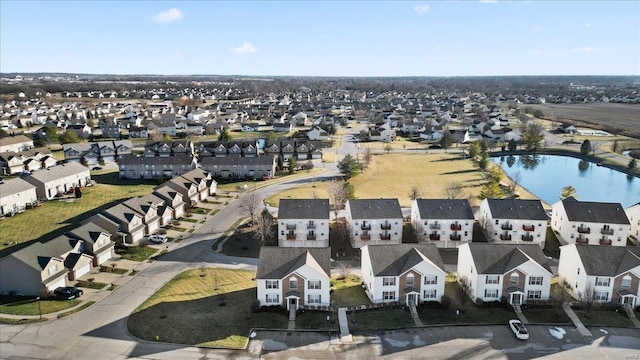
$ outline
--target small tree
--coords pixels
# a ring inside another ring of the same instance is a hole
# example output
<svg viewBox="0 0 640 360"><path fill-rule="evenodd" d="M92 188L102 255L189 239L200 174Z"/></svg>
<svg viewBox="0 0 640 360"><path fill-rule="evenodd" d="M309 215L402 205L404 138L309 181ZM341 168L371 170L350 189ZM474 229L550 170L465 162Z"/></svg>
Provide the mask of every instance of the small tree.
<svg viewBox="0 0 640 360"><path fill-rule="evenodd" d="M408 196L411 200L415 200L421 197L420 191L418 187L414 185L411 190Z"/></svg>
<svg viewBox="0 0 640 360"><path fill-rule="evenodd" d="M511 181L512 179L511 192L513 193L522 180L522 175L519 170L510 175Z"/></svg>
<svg viewBox="0 0 640 360"><path fill-rule="evenodd" d="M483 186L480 192L480 196L478 197L481 199L491 198L498 199L503 198L503 194L497 182L493 181L490 181Z"/></svg>
<svg viewBox="0 0 640 360"><path fill-rule="evenodd" d="M577 198L577 190L571 185L569 185L564 187L563 186L560 197L561 200L567 198L572 197Z"/></svg>
<svg viewBox="0 0 640 360"><path fill-rule="evenodd" d="M254 225L255 216L259 208L261 201L262 201L259 196L257 192L248 192L241 197L239 205L241 210L242 210L248 214L250 219L250 224Z"/></svg>
<svg viewBox="0 0 640 360"><path fill-rule="evenodd" d="M266 135L266 140L270 142L272 142L278 140L278 136L277 133L273 132L274 131L269 131Z"/></svg>
<svg viewBox="0 0 640 360"><path fill-rule="evenodd" d="M456 181L452 181L448 183L447 183L445 187L445 192L447 196L448 199L458 199L462 197L463 193L463 186L461 182Z"/></svg>
<svg viewBox="0 0 640 360"><path fill-rule="evenodd" d="M228 131L227 129L223 129L219 135L218 140L221 141L230 141L232 140L232 136L231 135Z"/></svg>
<svg viewBox="0 0 640 360"><path fill-rule="evenodd" d="M336 219L337 219L338 215L338 211L342 209L346 203L347 197L346 190L344 184L334 179L328 181L327 186L327 193L328 191L330 201L332 204Z"/></svg>
<svg viewBox="0 0 640 360"><path fill-rule="evenodd" d="M273 217L268 210L269 209L264 208L258 217L256 223L257 228L254 236L263 245L267 243L271 239L273 235L272 224L273 226Z"/></svg>
<svg viewBox="0 0 640 360"><path fill-rule="evenodd" d="M366 169L369 165L372 159L372 155L371 150L368 146L364 149L363 158L363 162L362 167Z"/></svg>
<svg viewBox="0 0 640 360"><path fill-rule="evenodd" d="M477 142L472 142L468 149L469 155L472 159L479 155L482 151L479 143Z"/></svg>
<svg viewBox="0 0 640 360"><path fill-rule="evenodd" d="M580 150L581 154L586 155L590 154L592 151L592 146L590 141L588 140L590 139L585 139L581 145L581 146Z"/></svg>
<svg viewBox="0 0 640 360"><path fill-rule="evenodd" d="M393 148L390 144L386 144L384 147L384 150L388 153L386 154L390 153L391 150L393 150Z"/></svg>
<svg viewBox="0 0 640 360"><path fill-rule="evenodd" d="M629 169L631 170L635 169L635 168L637 164L637 162L635 158L632 158L629 163L628 166Z"/></svg>
<svg viewBox="0 0 640 360"><path fill-rule="evenodd" d="M484 171L485 170L487 169L490 163L487 153L483 153L478 163L479 169Z"/></svg>
<svg viewBox="0 0 640 360"><path fill-rule="evenodd" d="M296 168L296 158L294 157L290 157L288 161L288 170L289 174L293 174Z"/></svg>
<svg viewBox="0 0 640 360"><path fill-rule="evenodd" d="M440 146L446 151L451 146L453 142L453 138L449 130L445 129L443 132L443 136L440 140Z"/></svg>
<svg viewBox="0 0 640 360"><path fill-rule="evenodd" d="M282 154L279 154L277 160L277 170L280 171L284 169L284 158Z"/></svg>
<svg viewBox="0 0 640 360"><path fill-rule="evenodd" d="M79 186L77 186L74 188L74 192L75 198L79 198L78 199L82 197L82 192Z"/></svg>
<svg viewBox="0 0 640 360"><path fill-rule="evenodd" d="M348 179L358 174L361 170L360 164L351 154L347 154L338 164L338 168L343 175Z"/></svg>

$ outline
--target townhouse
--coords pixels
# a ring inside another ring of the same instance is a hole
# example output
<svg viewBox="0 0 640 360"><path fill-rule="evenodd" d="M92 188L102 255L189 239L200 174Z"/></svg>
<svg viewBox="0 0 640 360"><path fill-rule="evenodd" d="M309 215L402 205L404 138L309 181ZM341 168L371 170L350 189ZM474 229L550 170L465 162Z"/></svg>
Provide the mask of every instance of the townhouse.
<svg viewBox="0 0 640 360"><path fill-rule="evenodd" d="M13 178L15 179L0 180L0 216L11 216L17 213L24 211L28 206L32 206L37 203L37 199L36 186L19 178Z"/></svg>
<svg viewBox="0 0 640 360"><path fill-rule="evenodd" d="M162 157L158 156L147 157L143 156L138 156L131 154L126 154L120 157L118 164L119 170L119 177L122 179L170 179L181 175L197 167L197 157L183 155Z"/></svg>
<svg viewBox="0 0 640 360"><path fill-rule="evenodd" d="M630 223L630 227L629 236L637 245L640 241L640 202L625 209L628 218Z"/></svg>
<svg viewBox="0 0 640 360"><path fill-rule="evenodd" d="M230 156L222 157L202 157L200 162L202 169L209 173L213 178L226 180L237 179L265 180L274 177L276 173L276 168L277 164L276 157L268 155L263 156L249 157Z"/></svg>
<svg viewBox="0 0 640 360"><path fill-rule="evenodd" d="M579 201L573 197L569 197L553 204L551 223L551 228L556 232L563 243L568 244L602 245L625 246L630 230L630 222L624 209L620 203L612 203Z"/></svg>
<svg viewBox="0 0 640 360"><path fill-rule="evenodd" d="M540 248L544 248L546 236L546 232L548 217L544 209L540 200L502 199L491 199L487 198L481 202L479 210L479 220L485 231L489 236L489 241L506 244L523 244L532 243L537 244Z"/></svg>
<svg viewBox="0 0 640 360"><path fill-rule="evenodd" d="M302 247L306 248L325 247L329 247L329 217L330 212L328 199L280 199L278 210L278 247Z"/></svg>
<svg viewBox="0 0 640 360"><path fill-rule="evenodd" d="M411 224L418 237L425 240L433 243L440 248L454 248L463 243L472 241L473 229L475 219L469 202L465 199L417 199L413 201L411 209Z"/></svg>
<svg viewBox="0 0 640 360"><path fill-rule="evenodd" d="M444 265L437 248L434 244L398 244L394 245L380 245L372 246L366 245L361 248L361 266L362 278L366 294L373 303L379 303L398 302L410 305L416 305L428 301L440 302L444 294L446 273Z"/></svg>
<svg viewBox="0 0 640 360"><path fill-rule="evenodd" d="M468 288L468 294L475 303L497 301L505 301L512 305L520 305L529 301L548 300L550 293L551 278L553 274L545 256L538 244L514 244L466 243L458 247L458 253L457 272L459 281Z"/></svg>
<svg viewBox="0 0 640 360"><path fill-rule="evenodd" d="M25 177L24 180L35 186L37 195L39 199L45 199L50 200L54 198L73 191L77 187L83 187L92 185L89 168L77 163L68 163L35 172L30 175Z"/></svg>
<svg viewBox="0 0 640 360"><path fill-rule="evenodd" d="M359 248L365 245L396 244L400 244L402 240L403 214L397 199L350 199L345 203L346 219L349 228L351 243L354 248Z"/></svg>

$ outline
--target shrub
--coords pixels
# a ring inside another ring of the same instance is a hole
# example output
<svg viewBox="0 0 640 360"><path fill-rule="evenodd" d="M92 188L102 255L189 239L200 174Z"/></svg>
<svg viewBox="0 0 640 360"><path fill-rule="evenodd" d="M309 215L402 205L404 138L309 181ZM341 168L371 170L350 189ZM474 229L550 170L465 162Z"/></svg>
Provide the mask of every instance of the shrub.
<svg viewBox="0 0 640 360"><path fill-rule="evenodd" d="M447 295L443 295L441 298L441 304L442 308L447 309L449 309L451 305L451 300Z"/></svg>

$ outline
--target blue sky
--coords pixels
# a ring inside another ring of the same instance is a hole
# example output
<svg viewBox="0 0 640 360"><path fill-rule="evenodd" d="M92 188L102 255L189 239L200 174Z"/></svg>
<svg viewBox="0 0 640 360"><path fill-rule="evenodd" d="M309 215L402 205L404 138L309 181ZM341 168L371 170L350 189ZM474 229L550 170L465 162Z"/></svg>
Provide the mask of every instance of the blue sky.
<svg viewBox="0 0 640 360"><path fill-rule="evenodd" d="M120 74L196 74L330 76L480 76L503 75L640 75L640 1L427 1L421 2L347 1L228 1L102 1L36 2L1 0L0 5L0 72L54 72Z"/></svg>

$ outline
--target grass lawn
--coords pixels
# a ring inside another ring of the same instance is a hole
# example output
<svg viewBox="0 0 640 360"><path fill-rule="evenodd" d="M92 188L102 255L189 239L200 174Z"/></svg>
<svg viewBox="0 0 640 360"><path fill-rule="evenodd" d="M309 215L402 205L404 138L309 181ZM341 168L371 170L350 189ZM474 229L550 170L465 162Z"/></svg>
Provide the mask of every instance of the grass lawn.
<svg viewBox="0 0 640 360"><path fill-rule="evenodd" d="M94 304L96 302L94 301L87 301L79 307L75 309L65 312L61 313L57 315L57 318L62 318L76 313L81 311Z"/></svg>
<svg viewBox="0 0 640 360"><path fill-rule="evenodd" d="M116 249L116 253L120 255L123 259L141 262L145 260L155 253L157 250L150 247L142 246L137 246L133 247L129 247L125 249L120 248Z"/></svg>
<svg viewBox="0 0 640 360"><path fill-rule="evenodd" d="M535 324L571 324L571 320L567 316L565 312L561 309L545 308L538 308L534 309L523 309L523 315L528 319L530 323Z"/></svg>
<svg viewBox="0 0 640 360"><path fill-rule="evenodd" d="M262 187L288 180L291 180L295 178L299 175L305 175L320 173L324 171L321 167L319 168L314 168L310 170L299 170L292 174L288 174L288 173L274 177L274 178L262 181L244 181L218 184L217 189L220 192L237 192L242 189L246 185L247 190L253 189L258 187ZM218 194L215 198L224 198L223 194Z"/></svg>
<svg viewBox="0 0 640 360"><path fill-rule="evenodd" d="M255 280L255 272L250 271L210 268L203 268L186 271L176 276L146 301L129 317L128 327L133 335L146 340L156 340L184 344L236 348L245 346L251 327L286 328L288 318L281 313L262 312L250 313L251 305L256 297Z"/></svg>
<svg viewBox="0 0 640 360"><path fill-rule="evenodd" d="M38 318L34 319L20 319L8 318L0 317L0 324L15 325L21 325L34 323L41 322L49 320L45 318L41 319Z"/></svg>
<svg viewBox="0 0 640 360"><path fill-rule="evenodd" d="M233 234L224 244L221 252L227 255L234 256L258 258L260 252L261 244L260 240L254 237L255 231L254 233L253 229L246 223L241 226L237 227ZM266 244L266 246L277 246L277 239L274 239Z"/></svg>
<svg viewBox="0 0 640 360"><path fill-rule="evenodd" d="M31 297L15 296L0 296L0 313L14 315L39 315L40 313L38 302L35 298ZM81 303L81 300L75 299L71 300L41 300L40 305L41 313L46 314L68 309Z"/></svg>
<svg viewBox="0 0 640 360"><path fill-rule="evenodd" d="M545 246L543 250L544 254L553 258L558 259L560 254L560 248L559 250L560 245L559 241L556 235L553 231L550 226L547 226L545 242Z"/></svg>
<svg viewBox="0 0 640 360"><path fill-rule="evenodd" d="M90 282L85 280L81 280L77 282L76 286L79 287L86 288L95 289L99 290L107 286L109 284L97 282Z"/></svg>
<svg viewBox="0 0 640 360"><path fill-rule="evenodd" d="M598 325L602 326L619 327L633 327L634 325L624 312L609 311L601 310L602 311L593 310L589 317L586 310L574 310L577 316L578 316L585 326L593 326Z"/></svg>
<svg viewBox="0 0 640 360"><path fill-rule="evenodd" d="M2 241L0 245L0 250L13 245L36 239L43 240L48 240L60 235L78 226L80 222L101 211L116 204L123 199L150 194L156 185L122 182L111 182L109 183L101 183L83 190L81 199L55 200L45 202L42 206L28 210L21 214L3 219L0 223L0 234L2 234ZM104 175L110 178L111 174ZM117 173L114 173L117 179Z"/></svg>
<svg viewBox="0 0 640 360"><path fill-rule="evenodd" d="M381 309L366 310L347 313L350 330L368 330L389 329L414 327L415 324L410 314L408 309L406 310L399 308L395 309L379 308Z"/></svg>
<svg viewBox="0 0 640 360"><path fill-rule="evenodd" d="M340 307L372 304L361 285L361 280L359 276L351 275L346 278L347 279L339 280L333 275L331 282L333 290L331 297L331 305L336 308Z"/></svg>
<svg viewBox="0 0 640 360"><path fill-rule="evenodd" d="M339 330L339 323L337 319L337 312L332 313L325 311L311 311L307 310L298 313L296 317L296 329L323 330ZM327 322L327 316L330 316L330 320Z"/></svg>

